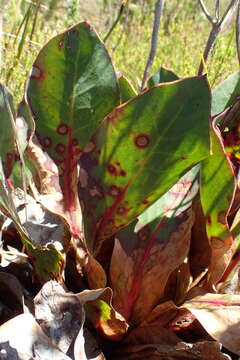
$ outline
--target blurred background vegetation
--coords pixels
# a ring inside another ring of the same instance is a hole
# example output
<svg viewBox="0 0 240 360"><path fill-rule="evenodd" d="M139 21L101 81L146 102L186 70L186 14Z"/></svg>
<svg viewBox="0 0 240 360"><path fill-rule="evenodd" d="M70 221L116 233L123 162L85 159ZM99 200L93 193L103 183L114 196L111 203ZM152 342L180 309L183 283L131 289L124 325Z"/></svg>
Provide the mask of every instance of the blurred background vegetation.
<svg viewBox="0 0 240 360"><path fill-rule="evenodd" d="M11 91L19 102L23 89L25 80L33 61L44 43L57 33L79 21L87 19L95 26L101 38L105 37L118 15L121 8L124 4L124 10L119 22L106 42L107 47L112 57L117 71L121 72L129 78L139 88L150 47L155 0L130 0L126 1L114 0L0 0L0 46L1 80ZM157 54L153 67L152 72L163 66L172 70L179 76L183 77L196 75L202 56L204 47L211 29L211 25L207 20L200 8L198 0L166 0L159 35ZM215 87L222 80L239 68L235 43L234 17L224 28L218 37L210 58L205 69L208 74L211 86ZM223 0L221 7L222 13L228 4L228 0ZM207 0L206 3L213 12L213 0Z"/></svg>

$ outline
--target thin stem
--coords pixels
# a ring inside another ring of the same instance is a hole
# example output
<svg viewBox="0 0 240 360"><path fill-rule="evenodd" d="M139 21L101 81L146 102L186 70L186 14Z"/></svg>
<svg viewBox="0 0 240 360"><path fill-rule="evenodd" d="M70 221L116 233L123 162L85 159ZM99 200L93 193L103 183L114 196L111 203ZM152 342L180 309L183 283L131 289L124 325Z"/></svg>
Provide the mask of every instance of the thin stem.
<svg viewBox="0 0 240 360"><path fill-rule="evenodd" d="M239 63L240 65L240 0L238 4L238 5L236 21L236 35L237 51Z"/></svg>
<svg viewBox="0 0 240 360"><path fill-rule="evenodd" d="M199 3L201 7L203 12L211 24L214 24L214 20L208 11L205 4L203 0L199 0Z"/></svg>
<svg viewBox="0 0 240 360"><path fill-rule="evenodd" d="M121 5L120 9L118 13L118 15L116 19L110 29L106 35L103 40L103 42L106 42L115 28L119 22L124 12L124 10L128 2L128 0L127 1L123 1Z"/></svg>
<svg viewBox="0 0 240 360"><path fill-rule="evenodd" d="M204 0L199 0L199 3L204 13L212 25L212 29L210 33L204 50L203 57L203 58L200 63L198 73L199 77L203 73L204 65L207 61L210 53L217 37L219 33L225 24L233 13L235 7L239 1L240 0L232 0L221 19L215 18L217 19L213 19L209 13L203 1ZM220 1L216 0L216 7L217 13L219 10L219 2Z"/></svg>
<svg viewBox="0 0 240 360"><path fill-rule="evenodd" d="M239 2L239 0L232 0L221 19L219 23L221 27L222 28L232 15L234 11L235 7Z"/></svg>
<svg viewBox="0 0 240 360"><path fill-rule="evenodd" d="M164 0L157 0L156 5L155 3L154 21L152 34L151 47L149 55L144 72L141 87L141 92L145 88L147 80L148 75L150 71L156 54L158 38L159 27L160 25L160 21L164 6Z"/></svg>
<svg viewBox="0 0 240 360"><path fill-rule="evenodd" d="M215 17L217 21L219 21L220 15L220 0L216 0L215 9Z"/></svg>

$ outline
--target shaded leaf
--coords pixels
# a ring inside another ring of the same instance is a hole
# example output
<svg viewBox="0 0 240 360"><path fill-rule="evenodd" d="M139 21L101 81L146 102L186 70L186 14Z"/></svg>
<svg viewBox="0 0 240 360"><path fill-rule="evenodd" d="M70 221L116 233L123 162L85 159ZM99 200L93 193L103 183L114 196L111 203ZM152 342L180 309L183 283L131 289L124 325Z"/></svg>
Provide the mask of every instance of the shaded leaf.
<svg viewBox="0 0 240 360"><path fill-rule="evenodd" d="M0 114L1 128L5 130L0 132L0 156L3 166L4 172L7 179L10 175L15 161L15 144L14 133L11 124L10 116L5 103L4 97L2 91L2 87L10 106L13 115L15 114L13 104L13 98L6 88L1 84L0 89Z"/></svg>
<svg viewBox="0 0 240 360"><path fill-rule="evenodd" d="M137 232L134 228L134 224L120 231L117 235L111 261L110 273L111 285L114 291L114 307L127 319L131 318L131 321L139 323L145 318L163 297L166 283L170 275L184 260L187 255L189 250L192 221L192 211L190 209L175 217L162 217L143 227ZM153 283L158 285L153 287Z"/></svg>
<svg viewBox="0 0 240 360"><path fill-rule="evenodd" d="M121 103L123 103L129 100L135 96L137 95L137 93L133 86L130 82L125 76L121 75L118 79L120 90Z"/></svg>
<svg viewBox="0 0 240 360"><path fill-rule="evenodd" d="M200 192L203 209L206 220L206 228L212 250L212 256L209 271L209 281L215 283L219 280L230 260L232 255L232 249L233 239L228 224L227 218L233 199L236 186L232 167L230 162L227 158L224 149L220 132L214 120L211 131L212 149L212 155L202 163L201 178L201 190Z"/></svg>
<svg viewBox="0 0 240 360"><path fill-rule="evenodd" d="M154 87L119 107L105 119L93 137L88 145L88 152L83 153L80 159L80 179L79 193L84 216L84 225L89 246L97 253L102 241L109 237L128 224L176 183L183 173L209 155L208 120L209 116L209 90L205 77L196 77ZM201 93L201 101L198 100ZM131 156L125 155L131 152ZM93 243L94 238L98 239Z"/></svg>
<svg viewBox="0 0 240 360"><path fill-rule="evenodd" d="M36 319L43 329L44 333L48 335L54 345L56 345L63 353L67 353L72 343L76 338L81 330L85 321L85 315L83 307L76 296L65 292L61 285L52 281L45 284L34 300L35 308L35 315ZM82 337L82 347L84 342Z"/></svg>
<svg viewBox="0 0 240 360"><path fill-rule="evenodd" d="M198 190L198 178L199 166L196 166L185 175L164 195L146 210L139 218L137 223L132 223L127 227L117 233L111 261L110 273L111 285L114 291L114 307L127 318L132 314L134 320L142 320L161 299L166 294L165 287L171 273L178 268L188 254L190 241L190 233L193 220L191 209L192 200L195 196ZM150 291L153 283L159 284L155 289Z"/></svg>
<svg viewBox="0 0 240 360"><path fill-rule="evenodd" d="M179 342L176 346L158 344L158 345L153 344L143 345L132 345L125 347L124 351L118 352L118 356L113 358L117 360L143 359L156 360L160 359L169 360L178 360L182 359L199 360L230 360L230 357L228 355L221 353L221 345L216 342L203 341L194 344L190 344L183 342Z"/></svg>
<svg viewBox="0 0 240 360"><path fill-rule="evenodd" d="M179 79L179 78L173 71L160 67L158 71L153 75L152 75L148 81L148 87L150 87L156 85L160 83L171 82Z"/></svg>
<svg viewBox="0 0 240 360"><path fill-rule="evenodd" d="M212 115L215 115L221 112L228 107L234 104L240 92L240 72L237 72L231 75L218 86L218 88L214 89L213 93L212 94Z"/></svg>
<svg viewBox="0 0 240 360"><path fill-rule="evenodd" d="M208 294L191 299L182 305L192 312L208 333L216 340L233 353L240 355L240 350L239 346L240 342L240 334L239 330L240 318L240 295L222 294Z"/></svg>

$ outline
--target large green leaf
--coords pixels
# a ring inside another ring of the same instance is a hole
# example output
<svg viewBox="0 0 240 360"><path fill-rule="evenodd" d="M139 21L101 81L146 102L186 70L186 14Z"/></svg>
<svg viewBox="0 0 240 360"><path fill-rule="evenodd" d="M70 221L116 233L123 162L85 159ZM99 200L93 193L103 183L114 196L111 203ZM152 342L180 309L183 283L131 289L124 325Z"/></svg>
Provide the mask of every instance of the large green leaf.
<svg viewBox="0 0 240 360"><path fill-rule="evenodd" d="M240 72L236 72L228 77L224 82L220 84L218 88L214 89L213 93L212 94L212 115L215 115L221 112L228 107L234 104L234 103L239 95L240 91Z"/></svg>
<svg viewBox="0 0 240 360"><path fill-rule="evenodd" d="M69 211L74 210L75 206L74 191L75 186L77 161L83 148L103 117L111 111L116 105L120 104L120 98L116 75L109 56L103 44L94 30L87 22L81 22L53 38L43 47L33 65L27 88L27 96L36 125L36 135L41 145L59 167L60 179L60 184L64 194L65 208Z"/></svg>
<svg viewBox="0 0 240 360"><path fill-rule="evenodd" d="M208 84L205 77L193 77L171 83L162 84L150 89L127 103L119 107L106 118L92 138L80 159L80 178L79 192L84 214L84 223L88 242L97 237L100 242L109 237L128 224L176 183L181 176L191 167L203 159L209 156L209 125L210 97ZM91 247L96 248L96 244L91 243Z"/></svg>
<svg viewBox="0 0 240 360"><path fill-rule="evenodd" d="M131 318L133 322L141 322L150 313L154 306L161 302L165 294L166 284L172 272L182 264L189 251L191 232L194 217L191 208L192 200L198 191L198 176L199 166L195 166L176 183L171 189L139 216L137 223L133 222L121 230L116 235L116 239L111 261L110 272L110 280L114 295L114 307L127 319ZM154 289L150 290L151 284L159 284Z"/></svg>
<svg viewBox="0 0 240 360"><path fill-rule="evenodd" d="M206 220L207 232L212 249L212 257L209 272L211 282L216 283L220 278L231 258L232 254L231 248L233 240L232 235L229 229L227 218L234 196L236 186L233 169L230 162L227 157L224 148L220 131L216 126L216 119L213 123L211 131L212 149L212 155L202 163L201 178L201 199Z"/></svg>

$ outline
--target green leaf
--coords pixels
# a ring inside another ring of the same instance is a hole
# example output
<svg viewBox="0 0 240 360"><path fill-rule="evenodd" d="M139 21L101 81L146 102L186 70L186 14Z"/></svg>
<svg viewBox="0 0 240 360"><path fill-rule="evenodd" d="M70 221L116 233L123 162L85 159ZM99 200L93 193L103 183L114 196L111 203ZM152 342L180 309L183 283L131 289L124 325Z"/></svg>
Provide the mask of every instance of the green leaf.
<svg viewBox="0 0 240 360"><path fill-rule="evenodd" d="M208 84L205 77L194 77L171 83L162 84L152 88L119 107L106 118L92 138L80 160L79 193L83 207L85 228L90 247L96 248L96 244L89 242L97 238L97 243L109 237L128 224L176 183L187 170L203 159L209 156L209 125L210 97Z"/></svg>
<svg viewBox="0 0 240 360"><path fill-rule="evenodd" d="M157 303L161 302L165 294L167 282L171 273L181 265L186 257L189 251L191 232L193 221L193 216L191 208L192 202L198 191L198 178L199 166L196 166L182 177L171 189L139 216L137 223L133 222L121 230L116 235L115 244L111 260L110 273L110 280L114 295L114 306L126 319L130 319L134 323L143 321ZM149 291L150 284L159 284L153 291Z"/></svg>
<svg viewBox="0 0 240 360"><path fill-rule="evenodd" d="M70 211L75 208L74 199L74 185L77 162L83 148L101 121L116 105L120 104L120 98L116 75L109 56L103 44L94 30L87 22L81 22L53 38L43 47L33 65L27 88L27 97L36 125L36 134L41 145L59 167L60 179L60 184L63 190L66 209Z"/></svg>
<svg viewBox="0 0 240 360"><path fill-rule="evenodd" d="M118 79L119 84L120 88L121 103L123 103L129 100L135 96L137 95L137 93L133 86L130 82L125 76L121 75Z"/></svg>
<svg viewBox="0 0 240 360"><path fill-rule="evenodd" d="M179 78L173 71L160 67L158 71L148 80L148 87L150 87L161 83L170 82L174 81L179 79Z"/></svg>
<svg viewBox="0 0 240 360"><path fill-rule="evenodd" d="M7 178L10 176L15 160L15 144L14 133L11 124L10 116L7 108L1 88L3 88L9 103L13 117L15 113L13 105L13 98L6 88L1 84L0 93L0 116L1 128L2 130L0 134L0 157L2 161L4 172Z"/></svg>
<svg viewBox="0 0 240 360"><path fill-rule="evenodd" d="M212 250L212 257L209 271L211 283L216 283L220 278L231 258L232 254L231 248L233 240L232 235L229 229L227 218L234 196L236 185L232 166L225 153L221 134L214 121L211 129L212 151L212 155L202 163L201 178L201 198L203 209L206 219L207 232Z"/></svg>
<svg viewBox="0 0 240 360"><path fill-rule="evenodd" d="M220 84L218 88L214 89L213 93L212 94L212 115L215 115L221 112L228 107L234 104L234 103L239 95L240 91L240 72L236 72L228 77L227 79Z"/></svg>

